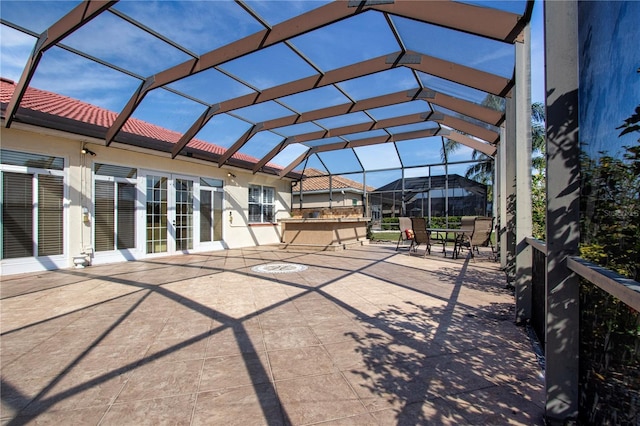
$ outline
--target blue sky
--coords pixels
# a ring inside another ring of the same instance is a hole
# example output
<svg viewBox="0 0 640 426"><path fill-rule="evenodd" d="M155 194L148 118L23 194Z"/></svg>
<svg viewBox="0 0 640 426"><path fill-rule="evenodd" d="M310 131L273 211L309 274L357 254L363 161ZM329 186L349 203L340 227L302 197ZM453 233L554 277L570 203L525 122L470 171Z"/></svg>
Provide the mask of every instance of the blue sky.
<svg viewBox="0 0 640 426"><path fill-rule="evenodd" d="M140 83L141 79L223 45L261 30L263 26L232 1L192 1L180 4L169 1L124 1L118 3L115 8L182 46L183 51L150 35L110 13L104 13L62 42L67 45L127 70L129 75L96 63L62 49L54 48L46 52L31 82L32 86L52 91L119 112ZM398 51L399 47L382 14L370 10L351 19L293 38L290 45L278 44L174 83L170 87L189 96L184 98L166 90L156 90L150 93L134 113L134 117L183 133L210 104L316 74L318 69L325 71ZM480 103L486 94L419 72L415 74L405 67L385 72L287 97L280 103L271 101L214 117L196 137L228 147L255 122L348 102L375 96L415 88L417 75L423 85ZM512 76L513 47L398 17L391 19L407 48L506 77ZM69 11L77 2L53 1L3 1L0 10L1 17L38 34ZM278 129L273 133L261 132L242 148L241 152L261 157L286 136L370 120L363 112L342 117ZM17 82L34 44L34 38L2 25L0 29L0 74ZM272 25L322 5L322 1L295 1L286 3L266 0L245 2L265 21ZM532 21L532 102L544 100L543 70L542 3L536 2ZM436 141L428 139L398 143L398 151L406 164L426 164L440 161ZM398 166L399 160L391 146L357 149L356 153L365 167L373 170ZM315 168L331 163L338 173L359 165L355 155L343 154L341 162L334 158L340 153L326 154L311 162ZM419 102L371 112L381 116L411 114L427 107L425 102ZM294 143L272 161L285 166L307 148ZM470 159L471 150L464 148L451 161ZM467 165L450 166L449 171L464 173ZM425 169L413 169L407 174L424 174ZM474 48L463 51L459 49L463 44ZM509 6L519 6L524 2L511 2ZM303 54L306 60L297 55L294 49Z"/></svg>

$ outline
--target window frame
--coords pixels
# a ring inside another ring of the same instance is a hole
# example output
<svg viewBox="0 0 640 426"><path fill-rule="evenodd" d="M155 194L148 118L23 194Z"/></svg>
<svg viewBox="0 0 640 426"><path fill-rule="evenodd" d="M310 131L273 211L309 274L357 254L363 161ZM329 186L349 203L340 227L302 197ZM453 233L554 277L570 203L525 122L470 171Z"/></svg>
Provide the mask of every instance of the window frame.
<svg viewBox="0 0 640 426"><path fill-rule="evenodd" d="M200 176L200 181L198 185L197 204L196 210L198 217L199 226L198 235L198 241L200 245L206 246L223 241L223 220L224 198L224 184L221 179L204 177ZM206 217L207 223L211 222L208 230L211 234L208 240L202 240L203 215L202 210L202 192L210 193L212 209L211 207L210 215Z"/></svg>
<svg viewBox="0 0 640 426"><path fill-rule="evenodd" d="M276 196L277 192L275 187L255 184L248 184L248 212L247 216L249 224L271 224L276 222ZM255 220L255 215L251 213L251 206L258 206L260 213L260 220ZM259 189L259 201L253 201L252 199L252 190ZM265 191L269 190L272 192L272 202L265 202ZM271 220L265 220L266 213L265 212L265 207L271 207L272 212L271 215Z"/></svg>
<svg viewBox="0 0 640 426"><path fill-rule="evenodd" d="M92 191L92 213L93 217L92 224L92 240L95 252L102 254L112 252L138 250L139 246L138 236L137 238L138 226L139 198L138 177L139 171L137 167L122 166L109 163L94 163L92 169L93 180ZM114 207L113 217L114 225L113 246L111 250L97 250L96 219L96 182L100 181L113 183ZM136 193L134 201L133 220L133 229L134 235L133 239L134 247L124 248L118 248L118 235L120 231L119 198L120 190L118 184L121 183L132 185ZM122 177L97 173L96 170L98 165L128 168L135 171L135 176L131 177Z"/></svg>
<svg viewBox="0 0 640 426"><path fill-rule="evenodd" d="M33 245L32 256L22 257L12 257L4 258L4 253L1 260L3 267L8 267L16 265L26 271L24 262L25 259L36 259L38 270L45 269L61 268L66 266L66 262L69 251L69 247L68 232L69 228L68 217L69 199L68 176L68 158L64 156L54 156L62 160L62 165L61 169L47 169L36 167L0 163L0 170L3 172L29 175L33 181L32 190L33 213L32 220L32 241ZM61 217L62 241L62 252L58 254L42 255L38 255L39 222L39 192L40 188L38 176L52 176L61 178L63 187L62 196L62 207L63 209ZM29 155L47 155L26 151L16 150L12 149L12 151ZM2 229L0 229L0 234L2 234Z"/></svg>

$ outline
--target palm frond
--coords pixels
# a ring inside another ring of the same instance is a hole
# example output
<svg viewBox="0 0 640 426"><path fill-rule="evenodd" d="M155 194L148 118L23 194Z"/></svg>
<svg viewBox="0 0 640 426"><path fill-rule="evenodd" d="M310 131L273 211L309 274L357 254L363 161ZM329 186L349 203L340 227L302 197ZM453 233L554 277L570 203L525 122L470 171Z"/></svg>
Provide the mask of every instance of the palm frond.
<svg viewBox="0 0 640 426"><path fill-rule="evenodd" d="M543 103L539 102L536 102L531 105L531 113L532 121L538 123L544 123L546 119L545 107Z"/></svg>
<svg viewBox="0 0 640 426"><path fill-rule="evenodd" d="M440 153L442 163L446 163L449 155L459 149L461 145L459 142L446 138L444 140L443 146Z"/></svg>

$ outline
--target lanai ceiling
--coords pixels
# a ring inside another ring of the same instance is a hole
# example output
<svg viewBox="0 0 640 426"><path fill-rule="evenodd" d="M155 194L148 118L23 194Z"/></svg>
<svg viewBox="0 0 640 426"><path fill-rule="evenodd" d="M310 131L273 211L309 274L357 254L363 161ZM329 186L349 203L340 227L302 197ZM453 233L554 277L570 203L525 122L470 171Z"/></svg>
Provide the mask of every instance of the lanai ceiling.
<svg viewBox="0 0 640 426"><path fill-rule="evenodd" d="M243 153L259 159L248 167L256 174L268 164L280 164L279 175L292 175L310 166L332 175L416 168L418 175L426 175L421 168L442 164L441 153L445 138L458 142L462 148L447 161L465 165L474 150L493 156L505 116L500 98L509 97L514 86L515 46L531 16L532 1L491 2L378 0L360 1L61 1L2 1L1 9L3 64L2 77L15 79L17 87L6 109L5 127L20 119L19 106L27 86L55 92L119 113L103 134L104 144L127 143L120 132L128 119L137 118L180 133L182 137L169 149L173 158L187 154L194 137L227 149L213 160L217 167L226 165L234 153Z"/></svg>

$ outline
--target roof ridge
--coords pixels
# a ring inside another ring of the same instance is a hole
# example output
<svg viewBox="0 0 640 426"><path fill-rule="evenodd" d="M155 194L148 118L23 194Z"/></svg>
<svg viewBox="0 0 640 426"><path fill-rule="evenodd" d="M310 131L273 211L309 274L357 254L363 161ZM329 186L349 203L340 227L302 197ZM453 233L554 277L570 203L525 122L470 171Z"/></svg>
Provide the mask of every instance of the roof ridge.
<svg viewBox="0 0 640 426"><path fill-rule="evenodd" d="M304 181L309 185L313 186L316 191L328 190L330 186L335 189L337 183L339 187L346 188L351 188L359 190L364 190L365 186L363 183L338 175L331 175L322 173L320 170L313 168L306 168L304 171ZM375 188L367 185L367 190L374 190ZM329 185L329 177L332 177L331 185ZM301 185L305 188L305 182ZM297 182L293 185L296 186Z"/></svg>

